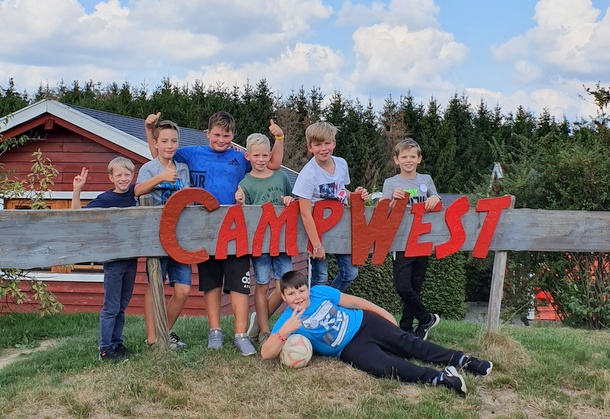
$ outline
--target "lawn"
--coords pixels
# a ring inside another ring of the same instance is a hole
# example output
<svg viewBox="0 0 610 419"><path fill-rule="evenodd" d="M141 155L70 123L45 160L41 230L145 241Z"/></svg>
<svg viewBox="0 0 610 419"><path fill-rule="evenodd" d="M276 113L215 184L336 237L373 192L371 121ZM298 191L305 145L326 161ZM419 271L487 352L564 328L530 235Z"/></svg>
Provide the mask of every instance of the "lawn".
<svg viewBox="0 0 610 419"><path fill-rule="evenodd" d="M43 342L45 349L18 356L16 361L0 369L0 418L112 418L135 417L218 418L597 418L610 417L610 332L577 330L558 327L529 327L503 326L498 334L486 335L481 324L451 321L444 321L430 333L430 341L494 361L494 369L489 377L483 379L464 374L469 391L467 398L461 398L447 389L373 378L336 360L317 357L304 369L291 370L274 361L262 361L259 356L241 357L231 343L232 317L224 317L225 345L220 351L206 349L208 328L206 317L188 317L179 319L175 330L190 347L179 353L156 351L146 347L143 318L129 315L125 329L125 344L135 353L127 363L109 364L97 361L98 314L83 313L45 317L28 314L0 315L0 359L17 356L15 352L35 349Z"/></svg>

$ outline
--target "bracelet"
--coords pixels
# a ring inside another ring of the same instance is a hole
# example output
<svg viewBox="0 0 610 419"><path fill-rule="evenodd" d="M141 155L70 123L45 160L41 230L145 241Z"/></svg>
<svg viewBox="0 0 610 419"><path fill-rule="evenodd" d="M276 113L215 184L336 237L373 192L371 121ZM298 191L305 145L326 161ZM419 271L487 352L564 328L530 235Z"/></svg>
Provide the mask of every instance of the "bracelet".
<svg viewBox="0 0 610 419"><path fill-rule="evenodd" d="M274 137L276 141L283 141L285 137L283 135L281 136L276 136Z"/></svg>
<svg viewBox="0 0 610 419"><path fill-rule="evenodd" d="M276 334L276 335L282 342L286 342L287 340L287 339L282 337L279 331Z"/></svg>
<svg viewBox="0 0 610 419"><path fill-rule="evenodd" d="M315 247L313 248L313 252L316 253L322 248L322 245L318 246L320 247Z"/></svg>

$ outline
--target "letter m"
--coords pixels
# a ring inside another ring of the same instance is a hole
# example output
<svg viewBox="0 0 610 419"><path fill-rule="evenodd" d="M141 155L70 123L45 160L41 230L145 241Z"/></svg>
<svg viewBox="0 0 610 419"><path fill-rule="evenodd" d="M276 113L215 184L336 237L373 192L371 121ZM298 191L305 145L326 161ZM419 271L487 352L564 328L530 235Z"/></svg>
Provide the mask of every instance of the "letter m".
<svg viewBox="0 0 610 419"><path fill-rule="evenodd" d="M299 254L297 246L298 218L298 214L299 206L297 201L295 201L283 209L279 216L276 214L274 206L270 201L262 206L262 213L253 238L252 247L252 256L256 257L262 254L263 243L267 227L270 227L270 233L269 252L271 256L277 256L279 252L282 227L285 227L285 247L286 253L290 256L294 256Z"/></svg>

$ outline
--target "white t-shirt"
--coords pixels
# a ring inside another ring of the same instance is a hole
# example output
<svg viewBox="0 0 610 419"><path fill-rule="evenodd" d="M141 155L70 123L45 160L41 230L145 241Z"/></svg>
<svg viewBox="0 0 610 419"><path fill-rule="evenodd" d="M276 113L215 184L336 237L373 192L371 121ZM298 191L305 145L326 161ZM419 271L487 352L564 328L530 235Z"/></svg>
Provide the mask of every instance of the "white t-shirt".
<svg viewBox="0 0 610 419"><path fill-rule="evenodd" d="M349 173L347 163L343 158L331 156L335 164L334 174L330 174L320 167L313 157L303 168L300 172L293 187L293 195L303 198L312 200L312 204L318 201L326 199L335 199L341 201L344 205L348 205L348 195L345 186L350 184Z"/></svg>

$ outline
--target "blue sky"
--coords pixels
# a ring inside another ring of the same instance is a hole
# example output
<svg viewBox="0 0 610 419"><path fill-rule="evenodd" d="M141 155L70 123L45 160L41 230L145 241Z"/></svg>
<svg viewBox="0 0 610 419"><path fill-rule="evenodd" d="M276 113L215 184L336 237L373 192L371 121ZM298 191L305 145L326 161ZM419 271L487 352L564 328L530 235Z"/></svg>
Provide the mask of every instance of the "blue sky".
<svg viewBox="0 0 610 419"><path fill-rule="evenodd" d="M424 105L433 96L443 106L453 94L465 94L474 105L483 99L490 108L499 105L505 113L514 112L519 105L538 113L545 107L558 118L576 119L594 114L594 105L579 98L584 86L610 85L610 54L607 47L610 36L610 1L606 0L288 0L28 0L0 0L0 86L5 86L12 76L19 91L34 92L41 83L55 86L60 80L99 81L104 85L114 81L155 87L165 76L182 85L198 80L209 86L219 82L229 87L266 78L273 91L283 96L300 87L319 87L328 98L336 89L345 96L365 102L370 99L378 110L389 95L396 98L409 92Z"/></svg>

